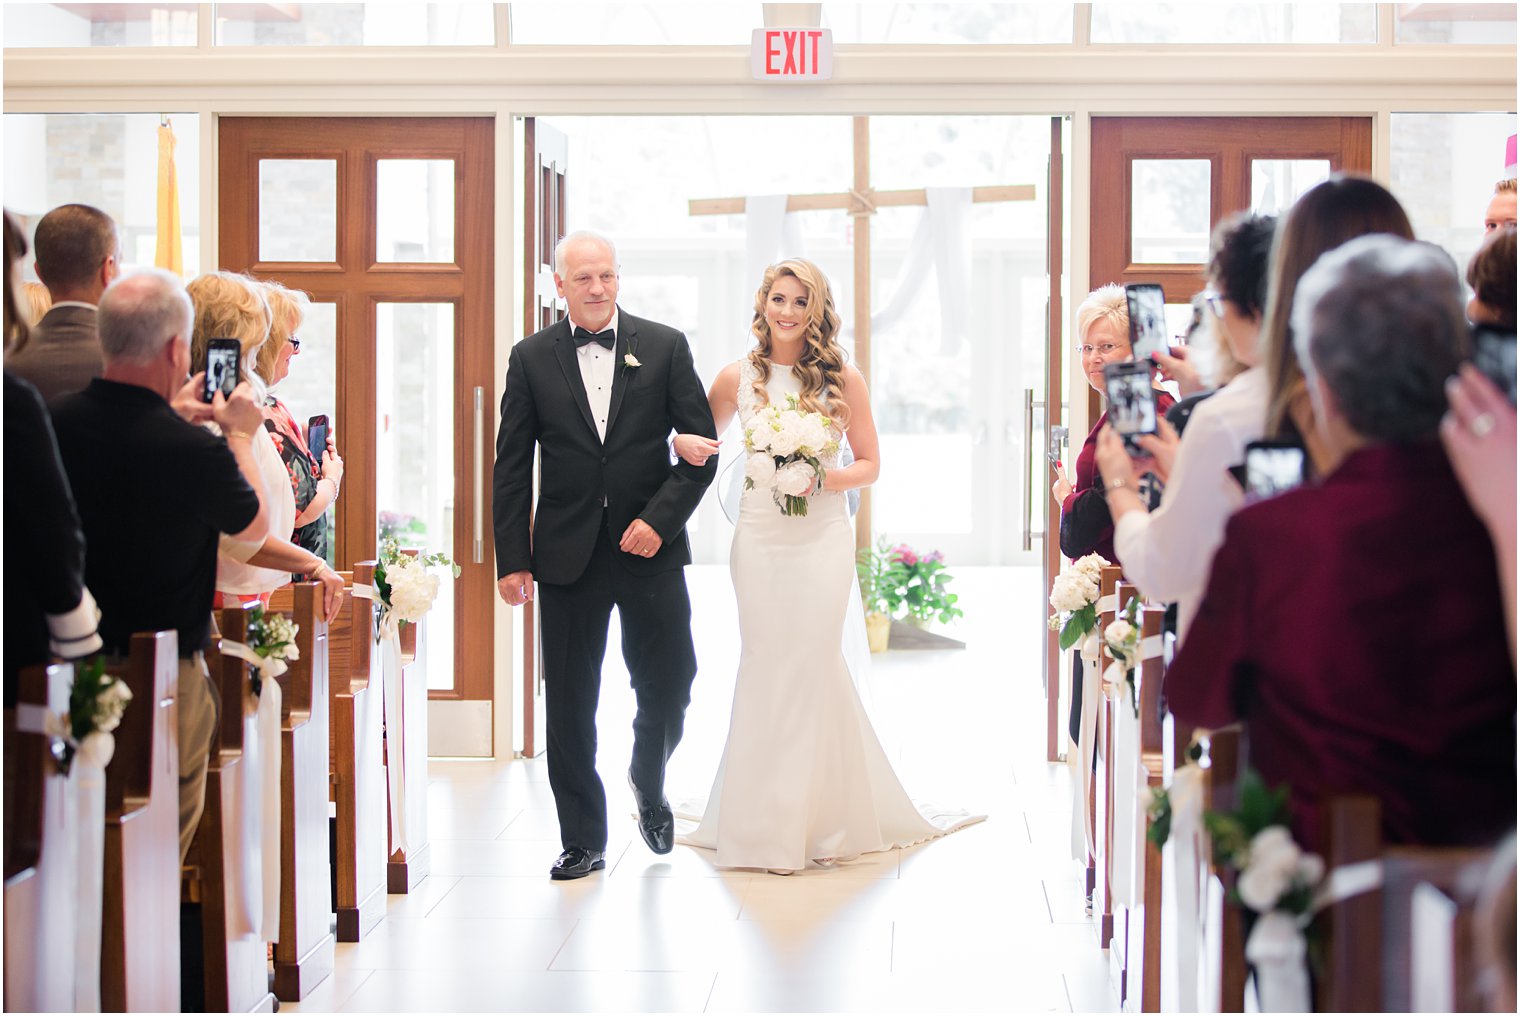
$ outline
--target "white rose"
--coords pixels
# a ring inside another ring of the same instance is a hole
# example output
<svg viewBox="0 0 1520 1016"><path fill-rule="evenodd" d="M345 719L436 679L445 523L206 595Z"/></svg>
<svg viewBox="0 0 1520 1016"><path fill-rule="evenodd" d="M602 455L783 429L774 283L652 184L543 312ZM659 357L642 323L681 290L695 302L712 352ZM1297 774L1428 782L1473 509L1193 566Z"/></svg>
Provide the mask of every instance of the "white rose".
<svg viewBox="0 0 1520 1016"><path fill-rule="evenodd" d="M1279 824L1262 829L1252 840L1249 849L1248 867L1267 870L1289 881L1298 870L1302 852L1287 828Z"/></svg>
<svg viewBox="0 0 1520 1016"><path fill-rule="evenodd" d="M781 494L791 496L804 496L816 479L813 469L804 462L792 462L776 470L775 487Z"/></svg>
<svg viewBox="0 0 1520 1016"><path fill-rule="evenodd" d="M821 414L814 413L808 415L802 426L802 445L814 456L821 455L831 440L824 418Z"/></svg>
<svg viewBox="0 0 1520 1016"><path fill-rule="evenodd" d="M767 423L760 421L745 433L750 448L755 451L765 451L769 449L773 432Z"/></svg>
<svg viewBox="0 0 1520 1016"><path fill-rule="evenodd" d="M1126 620L1121 618L1110 623L1104 631L1104 638L1110 645L1123 645L1130 639L1134 632L1134 627Z"/></svg>
<svg viewBox="0 0 1520 1016"><path fill-rule="evenodd" d="M773 456L768 453L755 453L748 457L745 466L745 475L753 484L757 488L765 489L770 487L774 484L777 470Z"/></svg>
<svg viewBox="0 0 1520 1016"><path fill-rule="evenodd" d="M770 451L779 456L786 457L795 453L803 443L802 424L795 414L788 414L781 422L780 429L773 433L770 444Z"/></svg>
<svg viewBox="0 0 1520 1016"><path fill-rule="evenodd" d="M1281 871L1261 865L1251 864L1240 876L1237 882L1237 889L1242 901L1253 910L1262 913L1272 911L1290 886L1290 878Z"/></svg>

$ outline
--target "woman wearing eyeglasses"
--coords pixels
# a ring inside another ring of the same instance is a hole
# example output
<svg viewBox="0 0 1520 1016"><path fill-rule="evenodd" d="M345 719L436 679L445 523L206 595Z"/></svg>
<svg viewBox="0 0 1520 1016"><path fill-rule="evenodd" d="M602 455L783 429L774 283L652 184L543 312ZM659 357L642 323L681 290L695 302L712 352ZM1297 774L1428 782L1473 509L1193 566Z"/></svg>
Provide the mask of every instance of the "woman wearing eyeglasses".
<svg viewBox="0 0 1520 1016"><path fill-rule="evenodd" d="M328 538L327 509L337 498L345 467L330 432L324 448L310 449L298 423L283 402L270 393L265 400L265 422L289 474L297 508L292 542L323 559L327 558ZM289 289L275 281L262 282L271 313L272 323L269 337L259 352L255 370L271 389L288 376L292 358L300 352L300 341L296 334L304 319L309 300L306 293Z"/></svg>

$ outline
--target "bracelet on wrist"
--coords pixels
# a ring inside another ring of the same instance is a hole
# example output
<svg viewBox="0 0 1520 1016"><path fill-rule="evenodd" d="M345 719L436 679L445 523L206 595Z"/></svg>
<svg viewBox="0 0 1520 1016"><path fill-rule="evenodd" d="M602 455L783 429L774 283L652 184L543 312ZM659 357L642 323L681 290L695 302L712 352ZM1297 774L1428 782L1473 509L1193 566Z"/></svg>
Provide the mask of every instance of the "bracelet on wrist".
<svg viewBox="0 0 1520 1016"><path fill-rule="evenodd" d="M1107 485L1107 490L1111 491L1127 487L1128 483L1127 479L1121 477L1108 481Z"/></svg>
<svg viewBox="0 0 1520 1016"><path fill-rule="evenodd" d="M251 440L254 435L252 431L245 431L226 429L223 431L225 438L229 441L234 438Z"/></svg>
<svg viewBox="0 0 1520 1016"><path fill-rule="evenodd" d="M328 570L328 566L325 560L318 558L315 564L307 573L309 579L315 580L320 578L324 571Z"/></svg>

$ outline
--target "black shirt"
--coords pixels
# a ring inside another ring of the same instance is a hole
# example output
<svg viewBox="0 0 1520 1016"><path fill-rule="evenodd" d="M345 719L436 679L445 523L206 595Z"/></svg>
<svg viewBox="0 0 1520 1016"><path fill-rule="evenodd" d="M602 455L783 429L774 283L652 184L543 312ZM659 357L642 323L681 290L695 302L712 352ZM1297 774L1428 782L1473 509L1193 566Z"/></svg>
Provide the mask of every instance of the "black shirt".
<svg viewBox="0 0 1520 1016"><path fill-rule="evenodd" d="M134 632L177 629L182 657L200 649L208 634L217 565L218 533L239 533L254 521L259 509L258 497L243 477L234 456L221 437L181 419L161 396L143 387L96 378L80 393L59 397L50 406L61 455L74 494L86 540L86 581L103 613L99 630L106 651L125 653Z"/></svg>

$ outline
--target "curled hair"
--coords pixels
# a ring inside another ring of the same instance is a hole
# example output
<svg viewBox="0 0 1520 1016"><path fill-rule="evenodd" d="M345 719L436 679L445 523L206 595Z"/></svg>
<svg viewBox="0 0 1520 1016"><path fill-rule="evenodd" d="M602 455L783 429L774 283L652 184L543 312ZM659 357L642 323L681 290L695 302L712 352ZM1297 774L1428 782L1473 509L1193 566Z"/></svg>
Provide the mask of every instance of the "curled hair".
<svg viewBox="0 0 1520 1016"><path fill-rule="evenodd" d="M1472 258L1467 269L1466 280L1479 302L1495 315L1495 324L1513 331L1517 320L1517 279L1516 227L1506 226L1492 232Z"/></svg>
<svg viewBox="0 0 1520 1016"><path fill-rule="evenodd" d="M808 292L803 350L794 368L802 384L801 403L803 410L821 413L831 418L842 432L848 426L849 410L844 398L844 369L848 358L837 338L841 325L827 277L812 263L803 259L788 259L768 267L756 295L752 331L759 344L747 355L757 374L753 387L761 405L768 401L765 386L771 371L772 340L765 310L771 291L779 278L794 277Z"/></svg>
<svg viewBox="0 0 1520 1016"><path fill-rule="evenodd" d="M256 359L256 370L266 384L272 384L274 372L279 355L305 319L306 309L311 303L308 294L302 291L289 289L279 282L271 280L260 280L269 307L271 322L268 340L260 347Z"/></svg>
<svg viewBox="0 0 1520 1016"><path fill-rule="evenodd" d="M1268 272L1272 243L1277 221L1274 216L1240 213L1225 220L1214 230L1208 274L1216 283L1222 297L1232 301L1246 317L1262 313L1266 303Z"/></svg>
<svg viewBox="0 0 1520 1016"><path fill-rule="evenodd" d="M1404 209L1389 191L1369 178L1337 174L1307 191L1282 217L1273 246L1267 298L1259 343L1259 359L1268 372L1269 400L1265 436L1281 440L1292 437L1292 410L1304 392L1304 376L1295 352L1290 318L1298 280L1321 255L1358 236L1382 233L1413 241L1414 233Z"/></svg>
<svg viewBox="0 0 1520 1016"><path fill-rule="evenodd" d="M1449 255L1435 245L1376 234L1356 238L1320 257L1300 279L1290 318L1298 358L1308 376L1321 378L1351 430L1374 442L1406 443L1433 437L1447 406L1445 383L1470 351L1456 266Z"/></svg>
<svg viewBox="0 0 1520 1016"><path fill-rule="evenodd" d="M215 271L196 277L186 288L194 307L191 355L192 372L204 362L210 338L234 338L239 342L242 352L240 363L243 377L253 385L256 395L262 400L264 394L261 376L254 369L255 358L270 334L271 317L269 305L260 284L244 275L223 271Z"/></svg>

